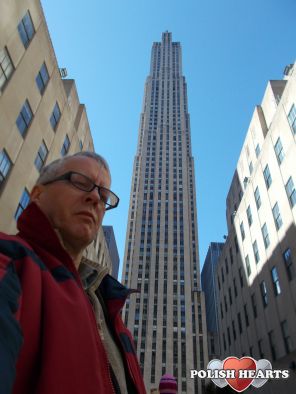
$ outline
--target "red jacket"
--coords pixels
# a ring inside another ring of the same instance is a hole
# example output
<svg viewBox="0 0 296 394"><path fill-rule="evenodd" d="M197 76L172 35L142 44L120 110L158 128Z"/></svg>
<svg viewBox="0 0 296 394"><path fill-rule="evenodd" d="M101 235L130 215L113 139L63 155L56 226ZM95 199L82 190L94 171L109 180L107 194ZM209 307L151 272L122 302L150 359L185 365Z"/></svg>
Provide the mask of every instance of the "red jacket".
<svg viewBox="0 0 296 394"><path fill-rule="evenodd" d="M84 291L77 271L72 260L60 243L48 220L35 204L31 203L20 216L18 223L19 232L15 237L0 233L0 394L92 394L109 394L117 392L111 377L112 372L109 367L106 353L99 335L92 307ZM129 291L108 274L102 281L100 288L109 316L110 327L124 360L129 393L146 393L134 348L132 336L123 323L120 314Z"/></svg>

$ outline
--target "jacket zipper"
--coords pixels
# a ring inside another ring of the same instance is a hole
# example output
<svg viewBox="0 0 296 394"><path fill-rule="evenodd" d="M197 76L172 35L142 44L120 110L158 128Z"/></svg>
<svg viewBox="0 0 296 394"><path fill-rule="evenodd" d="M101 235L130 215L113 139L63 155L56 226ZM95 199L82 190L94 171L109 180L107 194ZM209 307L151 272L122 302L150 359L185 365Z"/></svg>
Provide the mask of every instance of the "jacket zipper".
<svg viewBox="0 0 296 394"><path fill-rule="evenodd" d="M101 341L102 343L103 352L105 357L108 372L108 376L109 380L112 390L113 394L116 394L113 384L110 372L110 364L107 355L104 345L100 336L98 325L96 321L94 312L89 299L88 298L86 294L85 295L86 299L87 297L88 306L91 310L91 314L94 325L95 324L97 339L97 347L98 351L100 351L98 342Z"/></svg>

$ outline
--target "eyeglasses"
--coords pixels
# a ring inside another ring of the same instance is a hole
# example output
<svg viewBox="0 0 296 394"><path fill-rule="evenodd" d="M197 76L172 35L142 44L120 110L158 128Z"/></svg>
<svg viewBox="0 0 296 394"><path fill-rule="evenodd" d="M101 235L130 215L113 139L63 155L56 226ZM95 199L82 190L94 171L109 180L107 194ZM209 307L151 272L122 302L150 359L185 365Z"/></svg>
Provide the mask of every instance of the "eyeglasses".
<svg viewBox="0 0 296 394"><path fill-rule="evenodd" d="M83 191L90 192L96 188L97 188L101 201L105 204L105 209L106 211L114 208L118 206L119 202L119 197L114 193L110 190L104 187L95 184L91 179L84 175L79 173L70 171L50 181L43 183L45 185L58 181L66 180L70 182L74 187Z"/></svg>

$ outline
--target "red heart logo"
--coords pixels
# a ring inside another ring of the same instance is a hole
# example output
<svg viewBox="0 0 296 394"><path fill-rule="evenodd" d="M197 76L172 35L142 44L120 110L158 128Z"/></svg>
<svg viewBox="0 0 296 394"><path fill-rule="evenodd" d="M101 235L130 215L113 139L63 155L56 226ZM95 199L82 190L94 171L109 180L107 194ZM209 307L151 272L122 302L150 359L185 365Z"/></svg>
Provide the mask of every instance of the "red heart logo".
<svg viewBox="0 0 296 394"><path fill-rule="evenodd" d="M237 392L241 392L245 390L250 386L254 379L255 378L245 378L239 377L239 371L246 370L252 371L256 372L256 364L255 360L250 357L243 357L239 359L235 357L230 357L225 359L223 363L223 370L235 370L235 378L226 378L226 380L231 387Z"/></svg>

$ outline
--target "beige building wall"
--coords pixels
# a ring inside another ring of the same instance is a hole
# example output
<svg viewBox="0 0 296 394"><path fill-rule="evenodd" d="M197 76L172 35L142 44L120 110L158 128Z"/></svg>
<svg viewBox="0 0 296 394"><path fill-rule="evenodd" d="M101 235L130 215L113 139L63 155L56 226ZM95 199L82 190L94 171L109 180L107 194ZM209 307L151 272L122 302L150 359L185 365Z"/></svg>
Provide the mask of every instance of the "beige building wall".
<svg viewBox="0 0 296 394"><path fill-rule="evenodd" d="M296 66L293 67L283 81L269 81L261 105L255 108L239 159L227 199L227 208L228 236L217 267L217 281L219 289L219 319L220 327L221 359L231 356L253 356L256 360L264 358L270 360L274 369L288 369L291 375L289 379L269 382L260 389L262 393L294 393L296 380L296 234L296 140L296 120L293 126L293 105L296 105ZM269 188L265 180L266 166L268 166L272 180ZM274 217L273 211L277 202L280 216ZM288 194L286 186L290 178L293 184ZM258 190L260 195L260 205L258 201ZM286 259L290 251L290 259Z"/></svg>
<svg viewBox="0 0 296 394"><path fill-rule="evenodd" d="M44 165L61 156L61 150L67 135L70 143L68 150L69 154L84 150L94 151L93 142L84 105L80 103L74 80L62 79L53 48L40 2L39 0L25 1L0 2L0 47L1 55L0 82L2 77L0 88L0 175L1 181L0 186L0 209L1 215L0 230L9 233L16 233L16 222L15 215L25 188L30 191L39 175L39 171L34 163L41 144L45 143L48 153L44 159ZM95 248L88 253L95 259L99 259L103 264L109 266L110 262L109 254L102 230L94 244ZM28 12L35 30L28 45L24 46L17 27ZM25 133L22 136L16 123L26 99L32 111L32 118ZM41 94L36 82L36 78L44 62L47 69L49 79L43 92ZM54 130L51 124L50 117L57 102L61 115ZM6 57L10 57L10 66L13 70L8 77L3 75L3 70L9 61ZM3 151L10 160L10 170L6 173L3 158ZM3 59L4 50L6 58Z"/></svg>

